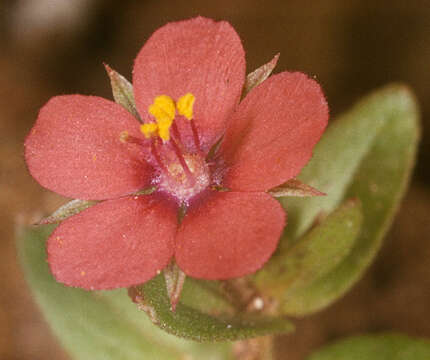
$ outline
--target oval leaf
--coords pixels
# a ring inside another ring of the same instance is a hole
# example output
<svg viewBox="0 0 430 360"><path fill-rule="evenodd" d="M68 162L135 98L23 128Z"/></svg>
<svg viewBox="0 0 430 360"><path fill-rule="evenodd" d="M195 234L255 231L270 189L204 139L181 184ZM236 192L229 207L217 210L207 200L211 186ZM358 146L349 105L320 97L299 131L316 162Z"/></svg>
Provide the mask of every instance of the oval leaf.
<svg viewBox="0 0 430 360"><path fill-rule="evenodd" d="M204 280L187 277L184 284L180 298L181 303L202 312L213 314L218 314L222 313L227 314L232 314L237 312L238 306L236 299L232 299L232 294L228 293L223 285L223 283L219 281L214 281Z"/></svg>
<svg viewBox="0 0 430 360"><path fill-rule="evenodd" d="M141 308L147 312L154 324L166 331L177 336L198 341L227 341L240 340L259 336L292 332L294 328L290 321L281 317L274 318L257 315L244 315L240 317L227 316L212 316L201 312L179 302L176 307L175 313L171 311L169 298L167 294L164 276L160 275L152 280L136 288L137 294L135 301L139 304Z"/></svg>
<svg viewBox="0 0 430 360"><path fill-rule="evenodd" d="M298 177L303 182L327 194L327 196L303 200L299 199L281 199L281 203L285 205L289 212L289 223L287 229L288 239L296 239L306 231L321 211L328 213L334 210L342 201L362 162L373 146L376 141L387 140L389 136L384 136L384 126L393 127L398 121L408 123L414 127L414 136L409 147L414 148L417 140L416 132L417 110L415 99L407 87L400 85L389 85L371 94L360 101L349 111L335 119L326 131L314 150L314 154L311 160ZM395 145L392 150L388 150L389 158L396 159ZM375 139L380 133L381 137Z"/></svg>
<svg viewBox="0 0 430 360"><path fill-rule="evenodd" d="M282 305L290 297L294 297L294 291L308 286L329 272L348 255L358 235L362 221L361 204L356 200L349 200L326 218L323 222L317 225L298 242L289 248L274 257L255 277L256 286L264 293L275 297Z"/></svg>
<svg viewBox="0 0 430 360"><path fill-rule="evenodd" d="M299 211L300 215L314 218L318 211L318 207L329 211L342 198L356 197L362 201L364 219L361 232L350 254L330 272L309 286L296 291L283 306L285 313L300 316L314 312L328 305L342 295L356 282L373 259L381 245L383 237L391 223L408 183L415 158L418 138L418 113L415 99L405 86L389 86L373 94L362 101L348 113L339 119L317 150L314 158L303 175L305 179L313 174L314 178L313 185L328 193L325 198L312 198L298 206L295 201L292 209ZM296 221L293 233L299 234L309 226L309 219ZM326 175L321 173L323 168L327 168ZM358 154L353 155L356 146Z"/></svg>
<svg viewBox="0 0 430 360"><path fill-rule="evenodd" d="M135 305L131 301L124 290L97 292L89 292L78 289L66 287L56 282L53 278L46 263L45 240L53 228L52 226L19 230L18 247L19 257L27 280L38 304L50 326L64 347L75 360L139 360L144 359L181 360L187 358L207 358L221 360L232 358L229 344L201 344L183 340L165 333L153 325L143 313L138 311Z"/></svg>
<svg viewBox="0 0 430 360"><path fill-rule="evenodd" d="M396 334L381 334L379 335L369 335L352 337L328 346L311 355L307 360L426 360L430 359L430 341L426 340L412 338L407 336Z"/></svg>

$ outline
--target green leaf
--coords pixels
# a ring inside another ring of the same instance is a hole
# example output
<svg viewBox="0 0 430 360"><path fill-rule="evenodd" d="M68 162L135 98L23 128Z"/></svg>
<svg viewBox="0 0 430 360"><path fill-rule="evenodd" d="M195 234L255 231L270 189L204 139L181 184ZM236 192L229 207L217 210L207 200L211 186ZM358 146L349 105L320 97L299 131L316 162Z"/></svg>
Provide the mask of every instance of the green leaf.
<svg viewBox="0 0 430 360"><path fill-rule="evenodd" d="M165 333L153 325L144 313L137 310L136 305L132 303L124 290L92 292L67 287L55 282L46 263L45 240L53 227L48 226L33 228L19 230L18 247L19 257L27 279L36 301L40 307L46 319L64 347L75 360L139 360L143 359L176 360L182 360L188 358L208 358L216 360L232 359L230 344L201 344L183 340Z"/></svg>
<svg viewBox="0 0 430 360"><path fill-rule="evenodd" d="M202 312L216 315L220 313L231 314L235 313L237 310L235 306L235 299L231 299L232 294L227 294L221 281L211 281L198 279L187 277L183 287L180 299L181 303Z"/></svg>
<svg viewBox="0 0 430 360"><path fill-rule="evenodd" d="M111 82L112 91L115 102L121 105L133 115L138 119L141 119L136 109L135 104L133 88L132 84L123 76L105 64L105 68L107 72Z"/></svg>
<svg viewBox="0 0 430 360"><path fill-rule="evenodd" d="M289 210L289 223L287 229L287 236L291 239L296 239L305 232L320 213L328 213L334 210L344 198L357 173L366 156L366 161L372 160L372 155L368 156L375 143L382 141L386 144L386 154L388 161L396 161L398 145L394 143L394 139L390 139L387 131L393 131L397 128L405 127L406 133L399 136L403 138L402 144L407 141L405 152L407 157L399 167L404 169L402 178L404 184L408 177L413 163L418 137L417 123L418 111L414 96L406 86L394 84L385 87L374 92L357 103L351 110L335 119L328 128L315 148L313 157L297 178L303 182L327 194L327 196L309 199L281 199L281 203ZM378 165L390 167L384 161Z"/></svg>
<svg viewBox="0 0 430 360"><path fill-rule="evenodd" d="M430 341L421 339L415 339L404 335L396 334L381 334L379 335L368 335L352 337L327 346L308 357L307 360L426 360L430 359Z"/></svg>
<svg viewBox="0 0 430 360"><path fill-rule="evenodd" d="M289 248L275 255L273 259L256 275L254 280L258 288L264 293L274 297L282 304L288 301L289 296L294 298L294 290L305 288L329 272L348 255L358 235L362 221L361 204L356 200L350 200L345 203L304 236L301 240Z"/></svg>
<svg viewBox="0 0 430 360"><path fill-rule="evenodd" d="M58 223L62 221L71 216L76 214L97 203L98 201L83 200L75 199L63 205L59 208L53 213L49 216L44 218L38 222L38 225L42 225Z"/></svg>
<svg viewBox="0 0 430 360"><path fill-rule="evenodd" d="M415 159L418 137L418 111L414 97L405 86L392 85L378 91L366 98L339 119L327 133L302 177L302 181L308 181L328 194L325 198L312 198L299 204L292 198L288 203L291 215L297 210L301 218L293 220L291 235L298 235L308 228L313 219L321 209L329 212L343 198L357 197L362 202L364 218L361 232L350 254L331 271L310 285L299 290L283 304L283 309L286 314L301 316L314 312L327 306L346 292L361 276L375 256L392 221L408 183Z"/></svg>
<svg viewBox="0 0 430 360"><path fill-rule="evenodd" d="M230 315L224 315L212 316L199 311L181 303L178 303L175 312L171 311L169 298L167 294L164 276L160 275L152 280L136 288L138 295L135 299L148 314L153 322L155 324L167 332L177 336L198 341L227 341L240 340L264 335L286 333L293 331L294 327L290 321L282 317L275 318L249 314L238 317L234 317Z"/></svg>

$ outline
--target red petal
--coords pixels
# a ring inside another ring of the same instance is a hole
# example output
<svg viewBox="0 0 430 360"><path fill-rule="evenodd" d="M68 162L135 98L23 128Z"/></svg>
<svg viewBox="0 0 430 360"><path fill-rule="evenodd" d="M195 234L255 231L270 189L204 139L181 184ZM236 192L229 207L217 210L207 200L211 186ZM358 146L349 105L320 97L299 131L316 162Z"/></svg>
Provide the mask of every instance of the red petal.
<svg viewBox="0 0 430 360"><path fill-rule="evenodd" d="M238 104L245 78L245 64L244 51L239 37L228 22L215 22L210 19L199 17L193 19L168 24L157 30L145 44L136 58L133 76L133 83L137 108L143 118L148 117L148 108L156 96L164 94L170 96L175 100L190 91L196 98L194 106L194 117L201 141L205 149L209 148L221 134L224 130L226 119Z"/></svg>
<svg viewBox="0 0 430 360"><path fill-rule="evenodd" d="M320 138L326 126L328 119L328 107L320 86L313 80L301 73L292 73L284 72L273 76L252 90L239 106L238 110L232 118L221 149L222 154L228 169L223 182L224 186L232 189L246 191L263 191L274 187L296 176L311 157L313 148Z"/></svg>
<svg viewBox="0 0 430 360"><path fill-rule="evenodd" d="M142 283L150 279L166 266L172 257L174 250L174 237L177 226L176 212L174 208L150 196L139 196L106 201L96 205L64 221L53 233L47 243L48 259L52 272L57 280L67 285L92 290L126 287Z"/></svg>
<svg viewBox="0 0 430 360"><path fill-rule="evenodd" d="M25 158L31 174L41 185L64 196L82 199L102 199L111 198L133 192L144 187L149 183L150 169L143 159L139 149L136 145L125 144L120 141L120 133L125 130L135 136L141 136L137 120L120 106L110 101L98 97L75 95L53 97L41 110L37 121L26 140L25 145Z"/></svg>
<svg viewBox="0 0 430 360"><path fill-rule="evenodd" d="M195 207L190 209L184 218L177 235L176 242L177 246L175 255L178 266L188 275L199 278L210 279L225 279L242 276L252 273L263 266L275 250L285 224L285 213L278 202L266 193L247 193L223 192L214 194L208 200Z"/></svg>

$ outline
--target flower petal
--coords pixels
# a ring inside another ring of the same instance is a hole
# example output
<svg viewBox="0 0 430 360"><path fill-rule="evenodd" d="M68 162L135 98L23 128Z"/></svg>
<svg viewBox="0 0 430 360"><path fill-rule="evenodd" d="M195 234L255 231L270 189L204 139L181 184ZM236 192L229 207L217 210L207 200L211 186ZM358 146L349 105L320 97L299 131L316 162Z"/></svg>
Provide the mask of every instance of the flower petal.
<svg viewBox="0 0 430 360"><path fill-rule="evenodd" d="M242 102L234 115L228 128L221 149L221 155L226 164L227 168L223 183L225 187L235 190L250 191L263 191L274 187L296 176L311 157L313 148L320 138L326 126L328 119L328 107L320 86L304 74L283 72L272 76L251 91Z"/></svg>
<svg viewBox="0 0 430 360"><path fill-rule="evenodd" d="M285 224L286 215L279 203L266 193L253 193L222 192L212 194L209 199L190 209L185 216L179 228L176 240L176 260L179 267L188 275L199 278L210 279L225 279L242 276L255 272L268 260L276 248L279 239Z"/></svg>
<svg viewBox="0 0 430 360"><path fill-rule="evenodd" d="M75 95L53 97L41 110L36 123L25 142L25 158L31 174L41 185L49 189L67 197L93 200L111 198L137 191L149 184L151 169L144 160L137 145L125 144L120 141L120 133L125 130L135 136L141 136L138 121L119 105L99 97Z"/></svg>
<svg viewBox="0 0 430 360"><path fill-rule="evenodd" d="M238 103L244 82L245 76L245 62L244 51L239 37L228 22L215 22L210 19L199 17L194 19L167 24L153 34L142 48L135 61L133 80L136 104L141 116L148 121L148 108L157 95L167 95L176 100L188 93L192 93L196 98L194 106L194 118L201 142L205 150L213 144L225 129L226 120ZM193 134L186 134L192 139Z"/></svg>
<svg viewBox="0 0 430 360"><path fill-rule="evenodd" d="M53 233L47 242L48 260L52 273L58 281L67 285L91 290L127 287L145 282L154 276L168 264L174 252L174 236L177 226L176 209L165 202L161 202L151 195L130 197L102 202L64 221Z"/></svg>

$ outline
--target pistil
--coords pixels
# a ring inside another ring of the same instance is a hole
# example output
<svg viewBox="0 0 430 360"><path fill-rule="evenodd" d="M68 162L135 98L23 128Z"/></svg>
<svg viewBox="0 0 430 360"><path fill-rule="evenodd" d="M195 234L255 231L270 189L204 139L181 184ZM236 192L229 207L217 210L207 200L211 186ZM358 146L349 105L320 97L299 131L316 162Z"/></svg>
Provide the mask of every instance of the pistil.
<svg viewBox="0 0 430 360"><path fill-rule="evenodd" d="M185 160L184 155L180 148L176 142L172 137L170 141L170 142L175 153L181 165L189 183L189 186L193 186L195 183L195 179L192 173Z"/></svg>

